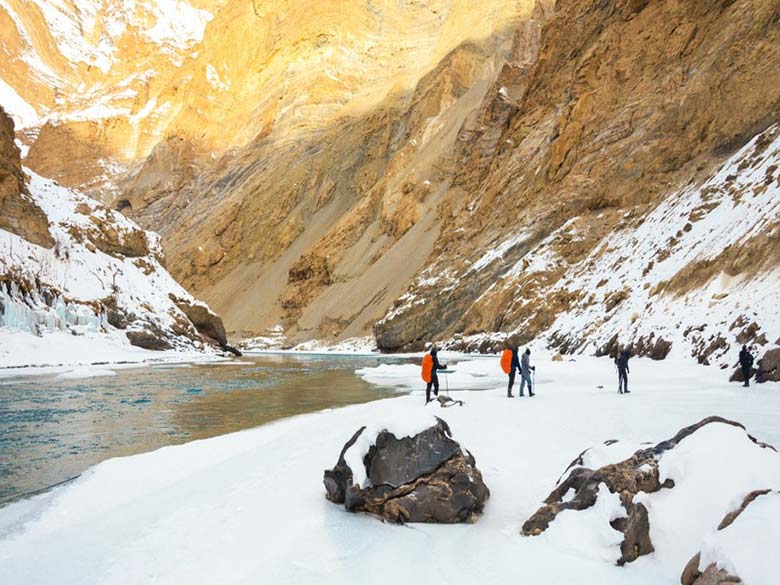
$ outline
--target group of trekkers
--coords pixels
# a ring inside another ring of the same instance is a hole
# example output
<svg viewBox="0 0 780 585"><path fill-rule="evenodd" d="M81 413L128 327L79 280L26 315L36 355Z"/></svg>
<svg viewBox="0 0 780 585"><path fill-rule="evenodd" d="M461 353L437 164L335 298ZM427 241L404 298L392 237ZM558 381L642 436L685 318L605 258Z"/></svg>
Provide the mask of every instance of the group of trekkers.
<svg viewBox="0 0 780 585"><path fill-rule="evenodd" d="M527 348L520 356L517 345L512 345L503 350L500 360L500 364L504 373L508 375L507 398L514 398L512 391L518 372L520 376L520 385L518 397L525 397L524 390L527 385L529 397L535 397L533 376L536 368L530 364L531 349ZM431 389L437 397L439 393L439 381L437 372L447 369L447 365L438 361L438 349L434 346L423 358L422 369L422 377L426 384L426 404L431 401ZM623 348L616 351L613 355L613 361L618 373L618 394L628 394L629 360L632 356L628 348ZM743 345L739 355L739 365L744 383L744 387L749 387L749 380L753 371L754 357L747 347Z"/></svg>
<svg viewBox="0 0 780 585"><path fill-rule="evenodd" d="M527 385L529 397L534 397L534 379L535 367L530 364L531 349L527 348L520 356L517 345L512 345L504 350L501 356L500 363L503 372L508 375L507 398L514 398L512 391L518 372L520 376L520 385L518 397L525 397L524 390ZM439 385L438 372L447 369L447 365L439 362L437 349L435 345L423 358L422 365L422 378L426 385L426 405L431 401L431 389L435 396L439 396ZM614 362L618 371L618 394L624 394L630 393L628 389L629 360L632 355L626 348L615 355Z"/></svg>
<svg viewBox="0 0 780 585"><path fill-rule="evenodd" d="M535 396L533 391L532 372L535 372L535 366L530 366L530 349L526 348L520 359L517 345L513 345L503 351L500 362L502 370L509 376L507 391L507 397L513 398L512 390L515 380L516 371L520 374L521 380L518 397L524 397L524 389L527 384L529 397Z"/></svg>

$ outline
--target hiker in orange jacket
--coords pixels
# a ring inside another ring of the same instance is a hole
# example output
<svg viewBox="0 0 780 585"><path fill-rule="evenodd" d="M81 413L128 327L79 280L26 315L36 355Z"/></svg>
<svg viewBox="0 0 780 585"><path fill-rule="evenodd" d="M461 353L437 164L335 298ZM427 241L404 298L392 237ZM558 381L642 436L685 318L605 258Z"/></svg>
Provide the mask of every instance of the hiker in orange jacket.
<svg viewBox="0 0 780 585"><path fill-rule="evenodd" d="M507 397L513 398L512 390L515 380L515 376L516 372L520 372L521 370L520 362L518 352L518 348L515 344L509 348L511 352L510 372L508 372L509 380L508 379Z"/></svg>
<svg viewBox="0 0 780 585"><path fill-rule="evenodd" d="M440 364L437 355L437 348L434 346L430 351L429 355L424 357L423 364L423 370L422 374L423 380L427 383L426 388L426 404L431 401L430 392L433 386L435 396L438 396L439 390L439 382L437 374L437 370L444 370L447 368L446 364Z"/></svg>

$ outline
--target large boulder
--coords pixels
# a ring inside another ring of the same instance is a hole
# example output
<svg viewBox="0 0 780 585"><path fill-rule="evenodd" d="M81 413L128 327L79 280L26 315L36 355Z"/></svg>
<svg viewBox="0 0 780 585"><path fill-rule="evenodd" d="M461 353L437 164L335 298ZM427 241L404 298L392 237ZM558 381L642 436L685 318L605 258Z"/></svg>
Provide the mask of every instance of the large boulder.
<svg viewBox="0 0 780 585"><path fill-rule="evenodd" d="M443 420L436 418L435 424L412 436L398 437L386 428L375 434L363 427L344 445L335 468L324 471L324 482L327 498L334 503L343 504L348 511L368 513L394 523L420 522L441 523L475 522L490 494L472 455L452 439L449 427Z"/></svg>
<svg viewBox="0 0 780 585"><path fill-rule="evenodd" d="M207 306L203 303L180 298L170 293L169 297L176 305L187 317L196 329L198 333L210 341L217 344L220 348L237 356L241 355L240 351L228 344L226 333L222 319Z"/></svg>
<svg viewBox="0 0 780 585"><path fill-rule="evenodd" d="M732 373L729 379L729 382L735 382L744 383L744 378L741 367L737 366ZM758 370L754 367L751 366L750 370L749 377L752 378L757 374Z"/></svg>
<svg viewBox="0 0 780 585"><path fill-rule="evenodd" d="M780 347L766 351L758 363L758 371L756 375L756 382L780 381Z"/></svg>
<svg viewBox="0 0 780 585"><path fill-rule="evenodd" d="M621 509L608 520L611 527L623 535L619 555L615 560L619 566L655 551L655 546L650 537L651 518L646 505L650 495L663 490L675 488L675 481L662 472L661 465L665 456L676 449L681 442L711 424L720 423L744 430L741 424L714 415L681 430L675 436L654 446L638 449L628 458L593 469L585 466L586 450L571 463L555 488L545 500L543 505L522 525L522 535L534 536L545 532L561 512L568 510L581 511L592 508L602 494L617 494ZM742 436L754 448L775 450L770 446L759 442L745 432ZM687 466L708 465L704 461L691 460Z"/></svg>
<svg viewBox="0 0 780 585"><path fill-rule="evenodd" d="M139 347L144 349L156 351L162 351L174 349L168 334L157 325L151 322L145 322L136 322L133 329L125 332L125 334L131 345Z"/></svg>

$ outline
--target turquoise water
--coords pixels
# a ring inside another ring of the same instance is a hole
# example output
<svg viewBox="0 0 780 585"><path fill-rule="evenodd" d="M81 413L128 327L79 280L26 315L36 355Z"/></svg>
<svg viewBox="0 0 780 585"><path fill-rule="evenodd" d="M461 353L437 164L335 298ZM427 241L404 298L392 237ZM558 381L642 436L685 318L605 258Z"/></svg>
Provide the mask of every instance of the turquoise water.
<svg viewBox="0 0 780 585"><path fill-rule="evenodd" d="M109 458L139 453L165 446L241 430L293 415L384 398L394 393L368 384L354 375L355 369L398 360L391 357L311 356L279 354L244 357L224 364L164 365L115 370L116 376L72 380L58 379L55 375L0 378L0 504L77 476L90 466Z"/></svg>

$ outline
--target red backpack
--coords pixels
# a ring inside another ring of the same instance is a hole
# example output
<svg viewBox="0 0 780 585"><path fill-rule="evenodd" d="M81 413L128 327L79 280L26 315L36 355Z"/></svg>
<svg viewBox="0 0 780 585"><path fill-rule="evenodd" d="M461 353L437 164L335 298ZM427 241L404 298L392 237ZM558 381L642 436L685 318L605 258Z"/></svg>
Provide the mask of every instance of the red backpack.
<svg viewBox="0 0 780 585"><path fill-rule="evenodd" d="M512 361L513 353L511 349L505 349L501 355L500 362L501 368L505 374L510 374L512 367Z"/></svg>
<svg viewBox="0 0 780 585"><path fill-rule="evenodd" d="M424 382L430 383L432 379L433 361L433 355L427 354L423 357L422 364L422 369L421 376Z"/></svg>

